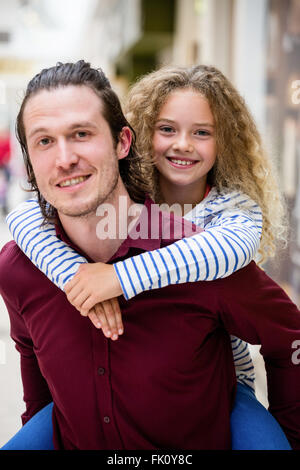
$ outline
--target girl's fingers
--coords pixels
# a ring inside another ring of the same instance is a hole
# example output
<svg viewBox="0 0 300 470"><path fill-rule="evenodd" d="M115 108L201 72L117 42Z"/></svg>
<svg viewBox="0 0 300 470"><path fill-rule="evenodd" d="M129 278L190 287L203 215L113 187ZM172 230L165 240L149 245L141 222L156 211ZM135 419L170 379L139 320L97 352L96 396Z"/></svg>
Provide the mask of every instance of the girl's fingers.
<svg viewBox="0 0 300 470"><path fill-rule="evenodd" d="M73 288L68 290L68 293L65 287L65 292L69 301L72 302L81 292L85 290L84 287L80 286L82 285L78 283Z"/></svg>
<svg viewBox="0 0 300 470"><path fill-rule="evenodd" d="M116 321L117 329L119 335L123 334L124 330L121 311L117 297L113 299L111 299L111 305L115 313L115 317Z"/></svg>
<svg viewBox="0 0 300 470"><path fill-rule="evenodd" d="M88 314L88 316L91 321L95 327L99 329L100 328L102 327L100 320L98 316L94 310L91 310Z"/></svg>
<svg viewBox="0 0 300 470"><path fill-rule="evenodd" d="M105 336L113 340L117 340L119 335L123 334L124 328L122 320L122 316L120 308L117 299L113 299L112 301L106 301L95 305L87 314L80 312L84 316L88 316L96 328L101 328Z"/></svg>
<svg viewBox="0 0 300 470"><path fill-rule="evenodd" d="M110 338L112 333L111 332L106 316L104 309L103 309L101 304L97 304L93 309L96 314L97 317L99 322L100 322L101 326L103 332L106 337Z"/></svg>
<svg viewBox="0 0 300 470"><path fill-rule="evenodd" d="M64 287L65 292L68 293L74 289L75 289L79 282L78 277L77 279L75 275L71 280L66 283Z"/></svg>
<svg viewBox="0 0 300 470"><path fill-rule="evenodd" d="M89 311L90 310L82 309L82 303L83 305L86 300L86 296L89 295L84 292L82 292L71 302L70 302L83 316L87 316Z"/></svg>
<svg viewBox="0 0 300 470"><path fill-rule="evenodd" d="M81 310L87 312L91 310L95 305L99 303L99 302L93 295L89 295L86 299L82 304L81 306Z"/></svg>
<svg viewBox="0 0 300 470"><path fill-rule="evenodd" d="M111 333L111 339L115 340L118 339L118 331L116 319L115 312L110 301L105 301L101 303L102 308L104 309L105 313Z"/></svg>
<svg viewBox="0 0 300 470"><path fill-rule="evenodd" d="M73 279L71 279L71 280L67 282L64 286L64 290L67 295L72 289L74 285Z"/></svg>

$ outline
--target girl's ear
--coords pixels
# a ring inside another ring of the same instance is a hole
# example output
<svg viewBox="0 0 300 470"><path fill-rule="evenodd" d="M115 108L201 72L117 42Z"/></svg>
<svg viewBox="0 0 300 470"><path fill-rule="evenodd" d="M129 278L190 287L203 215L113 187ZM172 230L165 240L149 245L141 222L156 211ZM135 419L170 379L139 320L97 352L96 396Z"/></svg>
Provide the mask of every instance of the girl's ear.
<svg viewBox="0 0 300 470"><path fill-rule="evenodd" d="M130 150L132 140L132 136L131 131L129 127L125 126L126 127L123 127L120 133L116 151L117 151L117 153L118 159L122 159L126 157L128 154Z"/></svg>

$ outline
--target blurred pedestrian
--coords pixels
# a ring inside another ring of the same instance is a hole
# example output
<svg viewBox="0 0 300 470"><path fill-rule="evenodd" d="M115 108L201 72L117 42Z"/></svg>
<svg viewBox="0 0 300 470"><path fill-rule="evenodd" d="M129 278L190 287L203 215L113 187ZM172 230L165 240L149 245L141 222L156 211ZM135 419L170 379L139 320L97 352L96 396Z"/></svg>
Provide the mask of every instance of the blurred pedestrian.
<svg viewBox="0 0 300 470"><path fill-rule="evenodd" d="M11 147L10 134L7 129L0 129L0 207L3 215L6 216L8 212L8 202L7 200L10 178L11 175L9 166L11 157Z"/></svg>

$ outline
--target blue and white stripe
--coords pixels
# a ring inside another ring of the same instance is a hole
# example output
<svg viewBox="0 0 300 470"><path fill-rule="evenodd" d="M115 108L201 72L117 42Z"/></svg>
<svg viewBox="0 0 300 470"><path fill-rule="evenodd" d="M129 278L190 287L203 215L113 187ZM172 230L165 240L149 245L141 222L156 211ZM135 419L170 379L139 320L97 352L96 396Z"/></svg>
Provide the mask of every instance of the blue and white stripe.
<svg viewBox="0 0 300 470"><path fill-rule="evenodd" d="M255 372L249 349L248 344L240 339L233 336L231 336L231 343L234 361L234 363L237 380L239 382L247 385L255 391Z"/></svg>
<svg viewBox="0 0 300 470"><path fill-rule="evenodd" d="M22 203L13 211L8 215L6 219L11 233L16 242L22 250L39 269L54 283L63 290L66 282L72 278L76 273L80 264L88 262L87 260L66 244L57 237L55 228L53 224L48 224L42 225L43 219L37 199L31 199Z"/></svg>
<svg viewBox="0 0 300 470"><path fill-rule="evenodd" d="M219 193L213 187L208 196L189 213L185 215L186 219L202 227L205 231L183 239L169 246L117 262L114 266L122 288L124 296L127 300L144 291L163 287L167 285L205 280L207 281L228 276L237 270L247 265L257 255L262 229L262 214L258 205L246 195L237 191ZM54 226L50 224L42 225L43 219L36 199L30 199L20 205L7 216L7 223L15 241L36 266L53 282L63 290L66 282L73 278L81 264L88 261L63 242L57 238ZM247 344L239 339L232 336L232 347L238 381L254 388L254 370Z"/></svg>
<svg viewBox="0 0 300 470"><path fill-rule="evenodd" d="M207 281L225 277L250 263L258 251L262 229L262 215L259 206L247 196L237 191L229 193L218 193L214 187L207 197L189 213L185 215L186 219L205 229L205 231L183 239L169 246L150 252L146 252L134 257L119 262L114 265L119 279L122 284L125 298L129 299L143 291L162 287L172 284L198 281L202 280Z"/></svg>

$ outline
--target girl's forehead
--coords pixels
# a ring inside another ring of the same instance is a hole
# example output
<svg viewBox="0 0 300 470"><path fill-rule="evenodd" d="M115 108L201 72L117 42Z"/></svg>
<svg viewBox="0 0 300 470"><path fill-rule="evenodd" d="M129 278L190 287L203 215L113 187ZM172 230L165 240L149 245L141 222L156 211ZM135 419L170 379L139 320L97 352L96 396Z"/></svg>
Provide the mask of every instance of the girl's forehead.
<svg viewBox="0 0 300 470"><path fill-rule="evenodd" d="M209 103L206 97L199 91L192 88L178 88L176 89L171 91L165 98L161 106L161 108L162 108L170 103L178 102L183 101L195 100L198 102L205 101L208 105Z"/></svg>
<svg viewBox="0 0 300 470"><path fill-rule="evenodd" d="M174 90L167 95L160 108L158 112L158 117L165 113L175 113L177 114L188 110L191 112L195 113L199 112L212 114L211 109L209 102L205 96L200 92L192 88L180 88Z"/></svg>

